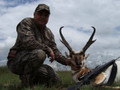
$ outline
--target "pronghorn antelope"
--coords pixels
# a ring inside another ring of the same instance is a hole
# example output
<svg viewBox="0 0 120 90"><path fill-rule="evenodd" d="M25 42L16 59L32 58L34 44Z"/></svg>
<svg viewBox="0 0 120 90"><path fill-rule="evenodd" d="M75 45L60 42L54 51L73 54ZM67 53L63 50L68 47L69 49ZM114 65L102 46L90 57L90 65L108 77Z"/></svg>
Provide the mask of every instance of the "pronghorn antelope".
<svg viewBox="0 0 120 90"><path fill-rule="evenodd" d="M97 30L93 27L92 27L94 31L93 32L91 36L86 44L80 52L75 52L71 47L67 41L65 39L62 33L62 28L63 28L62 26L59 30L60 35L62 40L61 41L67 48L69 50L69 54L65 52L66 56L69 58L71 58L72 62L71 60L72 65L71 63L71 69L73 80L76 82L81 82L77 79L82 76L83 76L83 75L88 73L88 72L93 70L89 68L87 68L84 64L84 60L88 58L87 57L90 55L88 54L86 55L85 53L88 48L89 48L91 44L92 44L97 40L92 40L94 35L96 31ZM108 83L109 80L110 82L109 78L111 75L111 73L112 65L110 66L103 72L102 72L95 77L93 81L92 79L90 83L91 83L91 84L96 86L100 85L104 85ZM116 76L114 80L114 82L120 82L120 69L119 71L120 67L120 61L116 60L118 61L115 61L115 62L117 66L117 71ZM74 66L76 65L79 65L79 68L76 69ZM113 71L112 75L114 73Z"/></svg>

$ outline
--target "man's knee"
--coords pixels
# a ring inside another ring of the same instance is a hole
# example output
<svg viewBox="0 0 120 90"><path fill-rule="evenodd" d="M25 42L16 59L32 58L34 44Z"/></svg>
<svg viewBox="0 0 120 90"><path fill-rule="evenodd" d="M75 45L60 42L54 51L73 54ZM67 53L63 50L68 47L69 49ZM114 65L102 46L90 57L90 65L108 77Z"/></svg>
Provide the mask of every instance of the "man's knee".
<svg viewBox="0 0 120 90"><path fill-rule="evenodd" d="M42 50L37 50L37 54L38 58L39 59L43 61L44 61L46 57L46 53Z"/></svg>
<svg viewBox="0 0 120 90"><path fill-rule="evenodd" d="M35 59L32 60L28 63L31 63L33 68L36 69L34 68L39 68L44 62L46 57L46 53L42 50L36 50L38 51L34 51L36 52L36 56Z"/></svg>

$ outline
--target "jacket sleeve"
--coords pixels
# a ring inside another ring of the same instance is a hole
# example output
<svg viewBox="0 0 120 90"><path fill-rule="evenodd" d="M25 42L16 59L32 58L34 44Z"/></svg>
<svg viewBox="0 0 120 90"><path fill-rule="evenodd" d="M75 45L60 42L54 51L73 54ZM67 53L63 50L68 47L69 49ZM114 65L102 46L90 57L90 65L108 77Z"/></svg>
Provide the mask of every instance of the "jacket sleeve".
<svg viewBox="0 0 120 90"><path fill-rule="evenodd" d="M43 44L44 43L39 43L35 38L35 36L32 29L33 29L32 26L32 21L30 20L25 19L19 23L17 27L17 30L18 38L21 43L20 48L23 49L30 49L28 50L37 49L41 49L44 50L48 55L50 52L50 50L48 46Z"/></svg>
<svg viewBox="0 0 120 90"><path fill-rule="evenodd" d="M64 65L68 65L66 63L66 59L62 54L57 47L56 43L55 42L54 36L50 30L49 29L50 39L50 44L49 45L51 46L49 46L53 51L55 55L55 60L60 63Z"/></svg>

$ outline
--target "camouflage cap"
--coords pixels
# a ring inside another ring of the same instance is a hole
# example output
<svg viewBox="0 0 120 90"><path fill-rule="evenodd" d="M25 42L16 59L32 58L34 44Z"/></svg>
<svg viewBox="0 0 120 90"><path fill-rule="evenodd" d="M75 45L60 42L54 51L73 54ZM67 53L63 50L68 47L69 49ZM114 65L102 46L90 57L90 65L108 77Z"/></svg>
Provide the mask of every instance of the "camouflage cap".
<svg viewBox="0 0 120 90"><path fill-rule="evenodd" d="M49 6L48 6L45 4L40 4L36 7L35 12L37 11L46 10L49 12L50 15L50 11Z"/></svg>

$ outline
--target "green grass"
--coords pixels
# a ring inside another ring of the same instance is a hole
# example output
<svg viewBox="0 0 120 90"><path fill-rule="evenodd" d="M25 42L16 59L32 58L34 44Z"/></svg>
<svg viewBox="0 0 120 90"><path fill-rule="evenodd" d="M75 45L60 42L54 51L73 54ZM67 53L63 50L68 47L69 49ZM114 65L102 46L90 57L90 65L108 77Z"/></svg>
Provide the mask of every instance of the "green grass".
<svg viewBox="0 0 120 90"><path fill-rule="evenodd" d="M10 72L6 66L2 67L0 67L0 90L30 90L30 88L22 88L21 86L21 82L18 75L16 75ZM65 90L70 86L74 84L74 81L72 79L71 72L69 71L58 71L58 73L61 77L62 79L62 83L56 86L53 85L52 87L48 88L44 85L36 85L34 90ZM97 87L93 87L89 85L89 86L87 85L85 85L81 87L80 90L115 90L113 89L108 89ZM120 84L115 84L112 86L120 86Z"/></svg>

